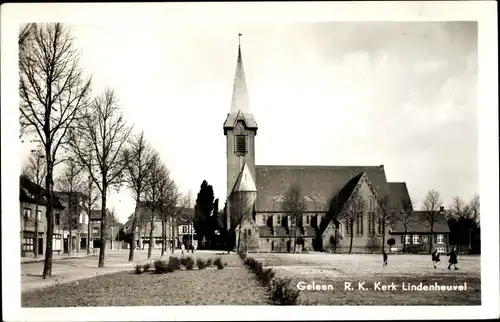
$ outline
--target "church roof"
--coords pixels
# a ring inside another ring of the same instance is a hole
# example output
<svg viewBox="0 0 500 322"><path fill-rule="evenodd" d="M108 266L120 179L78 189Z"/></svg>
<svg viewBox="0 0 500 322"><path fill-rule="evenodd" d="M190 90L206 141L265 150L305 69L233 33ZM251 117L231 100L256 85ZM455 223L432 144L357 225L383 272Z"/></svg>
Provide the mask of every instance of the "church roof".
<svg viewBox="0 0 500 322"><path fill-rule="evenodd" d="M389 182L390 199L391 205L396 207L401 208L403 204L403 202L409 202L411 199L405 182Z"/></svg>
<svg viewBox="0 0 500 322"><path fill-rule="evenodd" d="M231 107L230 113L237 113L239 110L249 112L249 99L246 81L241 52L241 48L242 47L238 46L238 53L236 69L234 82L233 87L233 91Z"/></svg>
<svg viewBox="0 0 500 322"><path fill-rule="evenodd" d="M257 192L256 186L251 172L247 164L245 163L237 179L232 191L235 192Z"/></svg>
<svg viewBox="0 0 500 322"><path fill-rule="evenodd" d="M364 172L368 177L379 195L385 195L389 193L389 189L383 165L377 166L299 166L257 165L255 179L258 193L256 203L256 211L280 211L275 204L275 197L285 195L291 184L297 183L301 186L303 195L314 200L313 209L308 209L308 211L318 210L319 211L326 211L332 197L336 196L351 180Z"/></svg>
<svg viewBox="0 0 500 322"><path fill-rule="evenodd" d="M253 116L250 110L249 96L247 87L240 46L238 46L238 55L235 76L233 87L233 93L230 111L224 123L224 130L226 134L226 129L234 127L237 121L243 121L246 127L250 129L257 129L257 125Z"/></svg>

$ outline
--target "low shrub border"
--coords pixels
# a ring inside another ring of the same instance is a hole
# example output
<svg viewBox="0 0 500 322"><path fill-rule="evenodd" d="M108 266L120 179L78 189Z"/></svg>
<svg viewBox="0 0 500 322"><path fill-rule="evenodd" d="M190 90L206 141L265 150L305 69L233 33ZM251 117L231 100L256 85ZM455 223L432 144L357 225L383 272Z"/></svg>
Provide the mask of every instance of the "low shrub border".
<svg viewBox="0 0 500 322"><path fill-rule="evenodd" d="M244 261L245 265L256 275L258 282L269 290L272 302L277 305L300 305L299 299L300 291L293 285L291 279L275 277L275 272L270 268L264 269L261 262L258 261L253 258L249 257L244 253L239 253L240 258Z"/></svg>
<svg viewBox="0 0 500 322"><path fill-rule="evenodd" d="M184 266L186 270L193 270L196 263L199 270L202 270L213 265L217 267L217 269L224 269L227 263L222 261L221 257L218 257L214 260L210 258L206 260L198 259L195 261L192 257L188 256L179 258L178 257L170 256L168 261L163 260L159 259L153 262L154 271L152 271L156 274L162 274L176 271L177 270L181 270L181 266ZM152 263L145 263L144 265L136 264L134 267L134 274L139 275L151 271Z"/></svg>

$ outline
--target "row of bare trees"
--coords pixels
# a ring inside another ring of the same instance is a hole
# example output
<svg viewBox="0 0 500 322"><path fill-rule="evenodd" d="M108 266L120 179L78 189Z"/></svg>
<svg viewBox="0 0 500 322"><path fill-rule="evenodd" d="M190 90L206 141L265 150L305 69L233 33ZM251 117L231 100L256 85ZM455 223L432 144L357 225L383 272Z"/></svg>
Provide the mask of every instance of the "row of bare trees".
<svg viewBox="0 0 500 322"><path fill-rule="evenodd" d="M105 235L107 224L107 203L108 193L113 189L119 190L124 184L132 191L136 201L136 209L134 213L134 225L136 225L138 207L141 200L145 200L150 208L173 217L172 210L177 203L178 193L175 183L170 179L168 170L162 163L158 154L151 149L145 141L143 134L132 136L132 126L126 121L118 103L118 99L114 90L107 88L95 98L91 98L91 78L84 76L83 70L79 67L80 51L75 49L73 38L68 27L59 23L46 24L29 24L21 28L19 36L20 103L19 108L20 113L21 137L36 137L39 142L44 165L35 175L37 184L45 180L47 231L47 238L43 278L50 277L52 270L52 243L54 227L54 171L56 166L64 162L66 167L60 178L61 190L71 194L82 191L86 196L86 209L90 212L98 194L100 198L101 212L101 243L98 266L103 268L105 261ZM133 260L133 246L128 259ZM90 180L84 181L78 179L80 175Z"/></svg>

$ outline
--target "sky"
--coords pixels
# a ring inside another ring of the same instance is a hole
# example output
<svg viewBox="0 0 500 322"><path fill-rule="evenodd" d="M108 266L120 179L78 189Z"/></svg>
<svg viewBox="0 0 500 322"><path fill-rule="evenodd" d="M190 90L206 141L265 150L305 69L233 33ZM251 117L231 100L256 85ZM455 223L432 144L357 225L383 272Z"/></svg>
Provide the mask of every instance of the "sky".
<svg viewBox="0 0 500 322"><path fill-rule="evenodd" d="M170 23L154 18L135 21L117 16L95 24L75 23L71 25L76 47L82 49L80 65L93 81L93 95L99 95L107 85L115 90L124 114L137 133L143 130L147 139L159 153L183 193L190 191L194 201L203 179L212 185L222 208L226 193L225 139L222 126L230 108L237 54L238 33L242 33L241 45L251 110L259 127L256 139L256 165L384 165L388 181L406 182L411 196L420 207L427 191L434 189L440 192L444 205L449 207L453 196L460 196L467 201L479 191L477 78L478 74L477 22L338 22L279 24L217 24L205 25ZM134 202L129 191L123 190L118 194L113 192L108 205L123 222L133 212ZM22 152L24 161L32 147L24 143Z"/></svg>

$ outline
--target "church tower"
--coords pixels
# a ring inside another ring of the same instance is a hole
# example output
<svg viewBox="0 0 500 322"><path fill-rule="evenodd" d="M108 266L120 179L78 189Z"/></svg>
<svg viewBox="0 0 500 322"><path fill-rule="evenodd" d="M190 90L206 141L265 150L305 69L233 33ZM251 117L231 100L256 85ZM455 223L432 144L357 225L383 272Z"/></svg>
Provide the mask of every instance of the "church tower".
<svg viewBox="0 0 500 322"><path fill-rule="evenodd" d="M254 182L255 178L255 138L258 128L250 109L249 97L246 82L243 64L240 44L238 44L238 53L232 98L231 107L223 126L224 134L226 138L227 185L227 197L228 199L236 186L241 173L245 168L245 173L250 173L252 178L247 178Z"/></svg>

